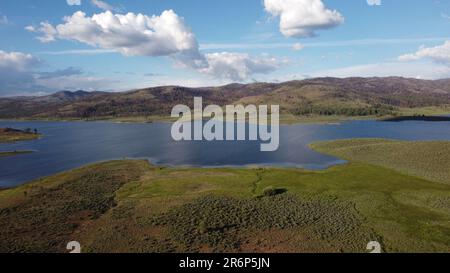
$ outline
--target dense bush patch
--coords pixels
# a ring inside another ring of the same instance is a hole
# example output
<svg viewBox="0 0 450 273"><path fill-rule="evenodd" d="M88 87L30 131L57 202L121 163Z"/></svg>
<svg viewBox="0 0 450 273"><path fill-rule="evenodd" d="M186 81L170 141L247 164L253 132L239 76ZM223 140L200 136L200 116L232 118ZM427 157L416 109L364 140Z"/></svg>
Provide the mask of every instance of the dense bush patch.
<svg viewBox="0 0 450 273"><path fill-rule="evenodd" d="M98 168L82 169L73 172L71 178L66 182L51 188L45 188L38 186L34 186L23 192L26 198L23 202L15 206L5 208L0 210L0 252L54 252L63 251L69 239L68 237L83 221L96 219L115 205L115 192L125 183L139 177L141 173L138 165L131 161L123 164L113 162L99 165Z"/></svg>
<svg viewBox="0 0 450 273"><path fill-rule="evenodd" d="M191 203L172 209L167 213L153 219L154 224L169 227L172 239L184 245L191 251L196 251L204 246L225 250L237 250L242 241L241 233L252 231L276 229L298 229L319 240L323 240L345 251L363 251L362 242L366 242L375 237L372 231L364 227L362 218L351 203L339 201L333 198L315 198L301 199L289 194L282 194L255 199L239 199L220 196L207 196L196 200Z"/></svg>

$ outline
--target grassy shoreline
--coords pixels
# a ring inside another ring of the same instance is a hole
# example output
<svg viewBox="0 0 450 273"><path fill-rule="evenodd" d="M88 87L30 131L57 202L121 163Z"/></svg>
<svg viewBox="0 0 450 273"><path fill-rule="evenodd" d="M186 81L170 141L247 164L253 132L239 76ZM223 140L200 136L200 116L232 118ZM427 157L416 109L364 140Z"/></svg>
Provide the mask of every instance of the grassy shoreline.
<svg viewBox="0 0 450 273"><path fill-rule="evenodd" d="M450 141L397 141L386 139L351 139L349 140L338 140L330 142L320 142L311 144L310 147L317 151L346 160L354 162L359 162L394 169L397 171L410 175L415 176L442 183L450 184L450 154L446 152L450 150Z"/></svg>
<svg viewBox="0 0 450 273"><path fill-rule="evenodd" d="M34 121L41 122L100 122L123 123L172 123L179 119L175 118L161 116L159 117L155 117L151 119L148 119L144 117L129 117L113 118L105 117L94 119L86 119L76 118L68 119L64 118L60 119L56 118L29 118L7 119L0 119L0 121L32 122ZM338 123L347 121L352 120L368 120L375 119L378 118L373 116L363 117L349 117L339 116L325 117L321 116L313 117L298 117L290 115L286 115L284 116L280 116L280 124L284 125L307 124L315 124Z"/></svg>
<svg viewBox="0 0 450 273"><path fill-rule="evenodd" d="M444 107L433 107L411 108L400 108L396 115L384 115L378 116L374 115L362 116L344 116L332 115L328 116L324 115L300 116L289 114L280 114L280 124L286 125L305 124L316 124L337 123L354 120L381 120L403 116L429 116L450 115L450 106ZM104 116L102 117L86 119L80 118L41 118L37 117L12 119L0 119L0 121L54 121L81 122L100 121L122 123L143 123L164 122L171 123L176 121L179 119L168 116L155 116L121 117Z"/></svg>
<svg viewBox="0 0 450 273"><path fill-rule="evenodd" d="M3 157L14 156L24 154L29 154L34 152L32 151L10 151L12 152L6 151L8 152L0 152L0 158Z"/></svg>
<svg viewBox="0 0 450 273"><path fill-rule="evenodd" d="M174 168L153 166L144 160L122 160L99 163L44 178L22 186L0 191L0 240L5 241L0 250L7 252L21 251L32 252L65 252L65 243L70 239L79 241L86 252L364 252L368 240L380 241L385 252L450 252L450 185L424 172L420 175L408 173L403 165L396 166L388 162L415 153L423 157L428 148L427 160L445 175L441 154L434 153L436 147L440 147L441 152L450 154L450 145L440 145L429 142L401 142L385 140L349 140L337 142L317 143L313 145L316 150L332 154L345 150L348 164L335 166L322 171L274 168ZM387 147L394 152L386 157L386 165L376 163ZM373 149L374 158L360 158L366 149ZM426 170L427 165L413 165L408 168Z"/></svg>

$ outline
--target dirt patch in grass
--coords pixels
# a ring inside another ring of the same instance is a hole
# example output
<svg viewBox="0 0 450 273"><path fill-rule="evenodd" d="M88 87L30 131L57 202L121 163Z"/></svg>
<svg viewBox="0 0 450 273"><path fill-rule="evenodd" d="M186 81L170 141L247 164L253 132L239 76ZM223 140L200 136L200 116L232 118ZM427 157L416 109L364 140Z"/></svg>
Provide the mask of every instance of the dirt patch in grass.
<svg viewBox="0 0 450 273"><path fill-rule="evenodd" d="M320 238L312 238L308 231L299 229L287 229L283 230L279 229L272 229L270 230L256 230L252 232L248 232L247 238L241 245L241 251L244 253L255 253L253 252L262 253L328 253L338 251Z"/></svg>

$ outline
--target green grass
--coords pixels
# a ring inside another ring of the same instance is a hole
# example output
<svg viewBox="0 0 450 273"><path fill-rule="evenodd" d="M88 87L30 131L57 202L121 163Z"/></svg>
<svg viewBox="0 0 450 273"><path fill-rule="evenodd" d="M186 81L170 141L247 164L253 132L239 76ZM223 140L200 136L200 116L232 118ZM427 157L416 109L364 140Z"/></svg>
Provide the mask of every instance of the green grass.
<svg viewBox="0 0 450 273"><path fill-rule="evenodd" d="M442 106L431 106L427 107L409 108L399 108L399 112L398 115L403 116L409 116L422 115L431 116L442 115L446 115L450 114L450 105L444 105Z"/></svg>
<svg viewBox="0 0 450 273"><path fill-rule="evenodd" d="M428 142L415 143L374 140L353 140L351 145L346 142L324 143L313 146L319 150L331 152L342 147L365 149L373 147L362 161L352 154L347 157L350 163L319 171L310 171L297 169L259 168L235 169L162 168L152 166L143 161L116 161L97 164L43 179L21 187L0 191L0 239L3 251L63 251L68 240L78 240L86 252L364 252L368 241L378 240L386 252L450 252L450 185L433 178L409 173L390 163L379 164L377 154L384 154L382 143L388 144L392 154L400 154L406 149L423 157L426 150L435 151L435 144ZM426 158L438 168L443 164L439 153L429 152ZM440 152L450 154L450 145L439 142ZM414 165L417 170L427 165ZM372 154L376 158L373 162L369 160ZM423 145L419 150L415 145Z"/></svg>
<svg viewBox="0 0 450 273"><path fill-rule="evenodd" d="M311 145L315 150L342 158L354 162L356 161L393 169L410 175L417 176L434 181L445 183L450 185L450 142L440 141L418 142L395 141L380 139L354 139L350 140L343 140L330 142L318 143Z"/></svg>

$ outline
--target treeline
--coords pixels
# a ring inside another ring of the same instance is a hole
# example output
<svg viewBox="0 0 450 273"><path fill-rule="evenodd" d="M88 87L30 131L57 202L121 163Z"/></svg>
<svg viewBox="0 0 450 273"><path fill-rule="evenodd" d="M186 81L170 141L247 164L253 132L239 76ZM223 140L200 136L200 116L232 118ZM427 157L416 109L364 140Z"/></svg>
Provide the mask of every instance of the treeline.
<svg viewBox="0 0 450 273"><path fill-rule="evenodd" d="M307 105L303 105L294 110L293 114L301 116L310 115L317 115L330 116L334 115L343 116L376 116L391 115L395 114L395 109L393 106L385 105L379 105L363 107L352 107L330 106Z"/></svg>
<svg viewBox="0 0 450 273"><path fill-rule="evenodd" d="M132 116L169 115L171 110L163 105L158 106L153 104L147 104L140 102L142 103L128 104L99 104L76 109L75 117L84 118L84 119L88 118L103 117L107 116L111 117ZM292 114L300 116L313 115L330 116L334 115L343 116L375 116L394 115L396 111L395 107L387 105L378 105L363 107L343 107L338 105L334 106L325 106L304 104L292 110L287 110Z"/></svg>
<svg viewBox="0 0 450 273"><path fill-rule="evenodd" d="M110 117L131 116L142 116L170 114L170 109L169 109L163 105L158 104L153 101L142 101L138 102L134 101L126 101L120 102L112 101L110 102L97 104L89 106L84 106L76 108L75 117L86 118L104 117L106 116Z"/></svg>

